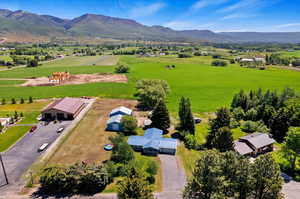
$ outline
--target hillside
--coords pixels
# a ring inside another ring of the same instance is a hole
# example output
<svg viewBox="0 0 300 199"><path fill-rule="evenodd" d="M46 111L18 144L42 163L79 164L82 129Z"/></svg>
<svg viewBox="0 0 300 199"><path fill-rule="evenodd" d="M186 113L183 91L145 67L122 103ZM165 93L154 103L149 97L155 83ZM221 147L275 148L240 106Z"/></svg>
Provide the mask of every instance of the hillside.
<svg viewBox="0 0 300 199"><path fill-rule="evenodd" d="M86 14L70 20L48 15L40 15L20 10L14 11L0 9L0 36L15 35L30 35L33 37L42 37L46 38L59 37L83 37L106 38L126 40L168 41L179 42L207 41L214 42L268 42L291 43L300 43L300 32L274 33L240 32L217 33L207 30L188 30L178 31L162 26L147 26L130 19L124 19L100 15L90 14Z"/></svg>

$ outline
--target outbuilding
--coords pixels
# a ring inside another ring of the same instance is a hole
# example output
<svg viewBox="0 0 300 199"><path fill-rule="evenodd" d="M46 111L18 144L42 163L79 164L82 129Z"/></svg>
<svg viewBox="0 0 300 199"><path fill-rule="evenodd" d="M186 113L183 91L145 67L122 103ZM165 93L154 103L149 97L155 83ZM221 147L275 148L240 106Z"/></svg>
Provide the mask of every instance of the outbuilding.
<svg viewBox="0 0 300 199"><path fill-rule="evenodd" d="M118 131L116 132L122 131L123 127L122 129L122 124L121 122L123 115L115 115L111 117L110 118L107 122L107 126L106 130L109 131Z"/></svg>
<svg viewBox="0 0 300 199"><path fill-rule="evenodd" d="M112 110L109 116L110 117L112 117L118 115L132 115L133 111L130 109L126 107L122 106L117 108L116 108Z"/></svg>
<svg viewBox="0 0 300 199"><path fill-rule="evenodd" d="M45 120L71 120L75 119L78 114L84 109L85 105L85 104L81 99L77 98L71 98L67 97L62 99L57 100L46 107L42 112L42 119Z"/></svg>

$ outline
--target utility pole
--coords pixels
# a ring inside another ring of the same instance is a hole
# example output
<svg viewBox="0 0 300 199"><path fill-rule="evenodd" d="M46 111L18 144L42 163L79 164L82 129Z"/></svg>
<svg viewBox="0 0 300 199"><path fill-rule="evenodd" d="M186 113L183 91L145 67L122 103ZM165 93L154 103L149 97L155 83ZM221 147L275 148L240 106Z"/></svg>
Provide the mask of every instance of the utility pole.
<svg viewBox="0 0 300 199"><path fill-rule="evenodd" d="M6 182L6 186L7 185L9 184L6 172L3 161L1 153L0 154L0 160L2 167L5 178Z"/></svg>

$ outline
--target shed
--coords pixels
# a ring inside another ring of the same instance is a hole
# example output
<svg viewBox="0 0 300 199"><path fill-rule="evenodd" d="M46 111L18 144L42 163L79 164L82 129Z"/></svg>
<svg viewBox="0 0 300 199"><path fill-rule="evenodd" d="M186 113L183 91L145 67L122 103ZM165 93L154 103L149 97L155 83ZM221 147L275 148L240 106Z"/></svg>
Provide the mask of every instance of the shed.
<svg viewBox="0 0 300 199"><path fill-rule="evenodd" d="M57 100L46 107L42 112L42 119L45 120L56 120L54 119L63 120L73 120L82 110L85 106L85 104L81 99L77 98L71 98L67 97L59 100Z"/></svg>
<svg viewBox="0 0 300 199"><path fill-rule="evenodd" d="M110 118L107 122L107 126L106 130L111 131L122 131L122 124L121 122L123 115L117 115L110 117Z"/></svg>
<svg viewBox="0 0 300 199"><path fill-rule="evenodd" d="M109 116L110 117L117 115L132 115L132 112L134 112L130 109L126 107L122 106L117 108L116 108L112 110Z"/></svg>

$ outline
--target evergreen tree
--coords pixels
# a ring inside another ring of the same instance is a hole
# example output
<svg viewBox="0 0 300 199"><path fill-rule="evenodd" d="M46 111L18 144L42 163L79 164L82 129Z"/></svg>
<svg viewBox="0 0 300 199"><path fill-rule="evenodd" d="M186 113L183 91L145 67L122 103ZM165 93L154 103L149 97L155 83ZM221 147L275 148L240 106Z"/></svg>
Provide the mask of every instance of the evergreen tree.
<svg viewBox="0 0 300 199"><path fill-rule="evenodd" d="M160 101L155 108L152 113L151 118L152 123L151 125L152 127L160 129L166 132L167 130L170 126L170 119L168 110L164 101Z"/></svg>
<svg viewBox="0 0 300 199"><path fill-rule="evenodd" d="M210 129L209 133L206 138L206 145L208 148L212 148L213 146L213 141L216 136L217 131L221 128L224 127L229 127L230 125L230 119L231 121L230 113L228 109L224 107L218 109L216 113L216 118L210 121Z"/></svg>
<svg viewBox="0 0 300 199"><path fill-rule="evenodd" d="M249 160L246 157L245 159L241 159L236 166L236 171L234 179L234 189L237 196L237 199L246 199L248 198L250 194L252 189L253 179L251 175L251 169Z"/></svg>
<svg viewBox="0 0 300 199"><path fill-rule="evenodd" d="M16 110L14 113L14 119L17 121L19 117L18 112Z"/></svg>
<svg viewBox="0 0 300 199"><path fill-rule="evenodd" d="M154 198L151 187L144 177L140 170L139 172L136 168L132 167L130 169L126 178L121 181L118 182L117 189L117 194L119 199L154 199Z"/></svg>
<svg viewBox="0 0 300 199"><path fill-rule="evenodd" d="M182 97L179 106L179 116L180 120L179 129L181 131L188 132L192 134L196 133L195 132L195 126L193 114L192 115L190 100L187 98Z"/></svg>
<svg viewBox="0 0 300 199"><path fill-rule="evenodd" d="M234 142L231 130L227 127L221 127L216 133L214 138L213 139L212 143L212 147L220 151L220 152L224 152L232 150L234 150Z"/></svg>
<svg viewBox="0 0 300 199"><path fill-rule="evenodd" d="M196 164L192 176L191 180L187 184L183 193L183 199L189 199L193 198L198 199L222 199L226 197L223 192L224 188L224 177L222 176L221 159L219 155L216 151L209 151L201 155L200 159L196 161Z"/></svg>
<svg viewBox="0 0 300 199"><path fill-rule="evenodd" d="M22 98L21 97L20 104L24 104L24 99Z"/></svg>
<svg viewBox="0 0 300 199"><path fill-rule="evenodd" d="M16 104L16 102L15 98L12 98L11 100L11 104Z"/></svg>
<svg viewBox="0 0 300 199"><path fill-rule="evenodd" d="M270 132L274 137L277 141L282 142L284 139L289 129L289 122L292 115L291 115L290 111L286 108L282 108L275 114L274 114L270 121Z"/></svg>
<svg viewBox="0 0 300 199"><path fill-rule="evenodd" d="M6 104L6 102L5 98L2 98L2 100L1 104L4 105Z"/></svg>
<svg viewBox="0 0 300 199"><path fill-rule="evenodd" d="M33 103L33 99L31 95L29 98L29 103Z"/></svg>
<svg viewBox="0 0 300 199"><path fill-rule="evenodd" d="M290 131L289 132L285 140L284 144L282 148L282 151L287 160L289 160L291 170L294 172L296 168L296 162L298 161L296 160L300 158L300 130L294 129Z"/></svg>
<svg viewBox="0 0 300 199"><path fill-rule="evenodd" d="M278 164L276 163L271 154L265 154L267 155L262 155L258 157L252 165L252 175L254 180L253 185L252 194L254 199L279 199L281 195L280 192L281 192L282 184L281 172Z"/></svg>

